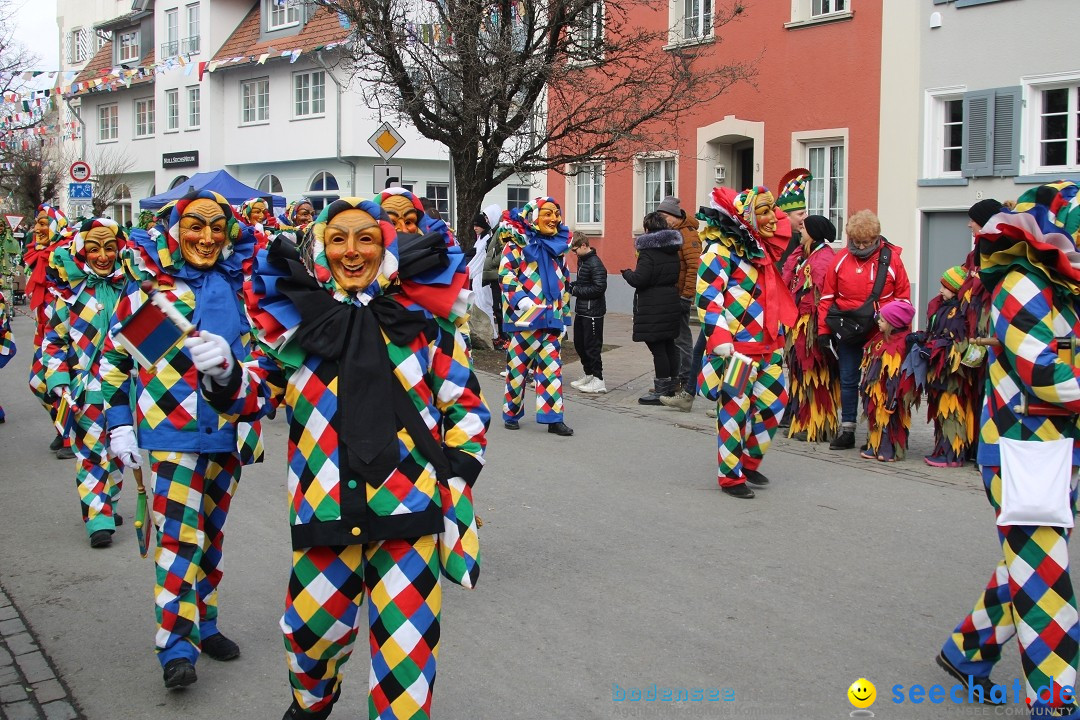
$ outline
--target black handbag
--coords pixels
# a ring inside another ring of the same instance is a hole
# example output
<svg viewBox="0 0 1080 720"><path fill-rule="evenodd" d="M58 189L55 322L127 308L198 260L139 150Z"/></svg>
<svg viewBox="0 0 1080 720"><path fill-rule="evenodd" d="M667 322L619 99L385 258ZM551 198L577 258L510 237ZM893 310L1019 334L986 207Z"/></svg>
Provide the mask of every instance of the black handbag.
<svg viewBox="0 0 1080 720"><path fill-rule="evenodd" d="M875 325L876 311L875 304L883 289L891 257L891 247L884 243L879 253L877 273L872 291L864 303L856 308L841 311L835 303L828 309L825 320L831 336L839 343L847 345L863 345L871 333Z"/></svg>

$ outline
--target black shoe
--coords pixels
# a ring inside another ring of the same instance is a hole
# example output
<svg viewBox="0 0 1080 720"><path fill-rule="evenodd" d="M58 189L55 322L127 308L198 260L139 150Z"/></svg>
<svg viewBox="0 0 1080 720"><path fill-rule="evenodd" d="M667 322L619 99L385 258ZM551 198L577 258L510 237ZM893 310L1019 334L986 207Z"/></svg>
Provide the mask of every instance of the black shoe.
<svg viewBox="0 0 1080 720"><path fill-rule="evenodd" d="M510 430L520 430L520 423L516 420L509 420L504 422L504 428Z"/></svg>
<svg viewBox="0 0 1080 720"><path fill-rule="evenodd" d="M555 434L566 437L574 435L573 429L568 426L563 422L559 421L548 425L548 433Z"/></svg>
<svg viewBox="0 0 1080 720"><path fill-rule="evenodd" d="M56 459L67 460L74 459L75 455L73 451L70 446L61 446L55 453Z"/></svg>
<svg viewBox="0 0 1080 720"><path fill-rule="evenodd" d="M94 532L90 536L89 540L91 548L102 548L110 545L112 542L113 531L109 530L99 530Z"/></svg>
<svg viewBox="0 0 1080 720"><path fill-rule="evenodd" d="M49 451L55 452L60 449L63 445L64 440L62 436L56 435L49 445Z"/></svg>
<svg viewBox="0 0 1080 720"><path fill-rule="evenodd" d="M757 471L744 468L743 472L747 482L753 484L761 486L769 484L769 479L761 473Z"/></svg>
<svg viewBox="0 0 1080 720"><path fill-rule="evenodd" d="M113 517L115 526L118 527L122 526L124 522L124 517L116 513L114 513Z"/></svg>
<svg viewBox="0 0 1080 720"><path fill-rule="evenodd" d="M988 676L982 677L962 673L945 655L943 650L935 659L936 663L949 674L963 684L966 690L974 695L973 688L982 688L982 704L995 705L1001 704L991 701L991 690L994 685Z"/></svg>
<svg viewBox="0 0 1080 720"><path fill-rule="evenodd" d="M321 710L316 712L309 712L302 709L294 698L291 705L284 715L282 720L326 720L330 715L334 705L340 696L341 689L340 684L338 689L335 693L330 703Z"/></svg>
<svg viewBox="0 0 1080 720"><path fill-rule="evenodd" d="M222 633L217 633L208 637L202 639L202 652L209 657L215 660L222 661L230 661L240 656L240 649L237 643L227 638Z"/></svg>
<svg viewBox="0 0 1080 720"><path fill-rule="evenodd" d="M197 679L195 668L193 664L186 658L177 658L168 662L164 667L163 673L165 686L168 689L179 689L194 684Z"/></svg>
<svg viewBox="0 0 1080 720"><path fill-rule="evenodd" d="M736 498L745 499L751 499L755 497L755 492L744 483L740 483L740 484L728 487L721 487L721 489L724 493Z"/></svg>
<svg viewBox="0 0 1080 720"><path fill-rule="evenodd" d="M833 440L829 446L829 450L836 450L851 449L855 447L855 436L853 431L848 430L846 431L841 431Z"/></svg>

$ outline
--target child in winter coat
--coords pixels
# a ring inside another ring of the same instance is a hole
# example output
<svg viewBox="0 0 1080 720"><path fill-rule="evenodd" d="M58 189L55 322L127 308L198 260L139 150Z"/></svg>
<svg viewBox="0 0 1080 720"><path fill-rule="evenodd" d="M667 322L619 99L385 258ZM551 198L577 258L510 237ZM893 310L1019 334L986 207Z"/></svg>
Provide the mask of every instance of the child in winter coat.
<svg viewBox="0 0 1080 720"><path fill-rule="evenodd" d="M878 322L879 332L866 344L861 367L863 380L860 387L865 415L868 422L868 438L866 448L860 453L863 458L889 462L905 457L911 418L911 406L915 399L915 382L912 376L901 372L906 350L906 339L914 313L913 305L904 300L895 300L884 305L879 312Z"/></svg>

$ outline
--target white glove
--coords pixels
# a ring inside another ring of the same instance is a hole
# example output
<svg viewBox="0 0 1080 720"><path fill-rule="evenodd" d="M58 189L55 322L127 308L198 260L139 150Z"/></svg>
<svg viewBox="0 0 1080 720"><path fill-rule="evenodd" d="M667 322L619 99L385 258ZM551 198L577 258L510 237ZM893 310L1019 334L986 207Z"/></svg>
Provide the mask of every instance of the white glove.
<svg viewBox="0 0 1080 720"><path fill-rule="evenodd" d="M118 458L125 467L142 468L141 456L133 427L129 425L121 425L109 430L109 448L113 455Z"/></svg>
<svg viewBox="0 0 1080 720"><path fill-rule="evenodd" d="M714 348L714 355L725 358L733 356L734 351L734 347L733 343L723 343Z"/></svg>
<svg viewBox="0 0 1080 720"><path fill-rule="evenodd" d="M58 385L53 388L52 393L55 398L60 399L66 393L70 392L68 385Z"/></svg>
<svg viewBox="0 0 1080 720"><path fill-rule="evenodd" d="M219 384L224 385L233 366L233 357L231 349L223 337L210 332L200 331L184 340L184 344L189 350L196 369Z"/></svg>
<svg viewBox="0 0 1080 720"><path fill-rule="evenodd" d="M520 300L517 304L517 308L519 312L525 312L533 308L536 304L531 298L525 297Z"/></svg>

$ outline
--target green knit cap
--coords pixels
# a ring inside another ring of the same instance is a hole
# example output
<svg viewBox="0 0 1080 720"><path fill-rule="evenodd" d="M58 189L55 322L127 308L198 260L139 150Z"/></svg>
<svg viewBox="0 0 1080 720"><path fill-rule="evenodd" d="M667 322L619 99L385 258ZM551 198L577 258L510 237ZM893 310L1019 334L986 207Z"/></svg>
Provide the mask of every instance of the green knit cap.
<svg viewBox="0 0 1080 720"><path fill-rule="evenodd" d="M789 171L781 179L779 184L780 192L777 198L776 205L786 212L794 210L805 210L807 206L806 197L806 190L809 182L813 177L807 168L796 168Z"/></svg>

